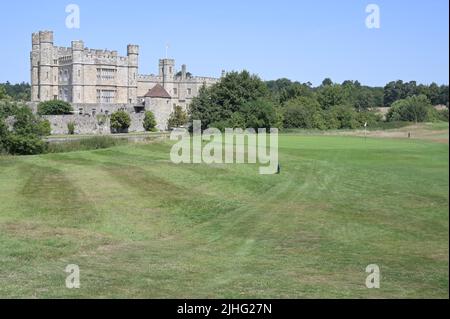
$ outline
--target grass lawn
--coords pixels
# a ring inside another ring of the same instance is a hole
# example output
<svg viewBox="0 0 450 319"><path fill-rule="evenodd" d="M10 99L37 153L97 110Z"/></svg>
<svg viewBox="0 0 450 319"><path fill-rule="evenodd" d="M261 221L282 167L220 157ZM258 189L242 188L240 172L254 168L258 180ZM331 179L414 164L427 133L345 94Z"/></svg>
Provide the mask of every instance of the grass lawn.
<svg viewBox="0 0 450 319"><path fill-rule="evenodd" d="M448 298L449 280L449 144L413 139L388 139L345 136L314 136L280 135L281 175L259 175L257 165L173 165L169 159L170 143L124 145L102 150L23 157L0 157L0 297L79 298L133 297L138 298L260 298L418 298L429 297ZM81 269L81 289L65 289L65 266L76 263ZM365 288L365 267L373 262L381 267L381 289Z"/></svg>

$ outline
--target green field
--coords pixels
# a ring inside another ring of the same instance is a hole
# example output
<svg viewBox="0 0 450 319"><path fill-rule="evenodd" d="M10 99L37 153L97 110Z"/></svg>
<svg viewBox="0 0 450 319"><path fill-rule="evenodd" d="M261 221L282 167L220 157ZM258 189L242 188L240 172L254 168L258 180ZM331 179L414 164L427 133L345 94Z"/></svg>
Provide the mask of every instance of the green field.
<svg viewBox="0 0 450 319"><path fill-rule="evenodd" d="M136 298L391 298L448 298L449 280L449 144L416 139L364 138L353 136L308 136L291 134L280 136L280 159L282 170L280 175L259 175L257 165L173 165L169 159L170 143L131 144L100 150L25 157L0 157L0 297L52 298L56 297L81 298L131 297ZM65 266L76 263L81 269L81 288L70 290L65 287ZM374 263L381 267L381 289L365 288L366 266Z"/></svg>

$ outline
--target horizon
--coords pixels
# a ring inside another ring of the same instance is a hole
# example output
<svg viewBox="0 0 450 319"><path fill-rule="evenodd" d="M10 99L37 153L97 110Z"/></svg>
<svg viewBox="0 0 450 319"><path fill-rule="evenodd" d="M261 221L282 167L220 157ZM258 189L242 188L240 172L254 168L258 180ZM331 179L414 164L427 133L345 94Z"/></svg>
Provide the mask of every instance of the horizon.
<svg viewBox="0 0 450 319"><path fill-rule="evenodd" d="M235 1L213 4L202 1L186 4L177 0L165 5L158 3L143 3L133 0L124 3L108 3L108 11L102 11L105 6L101 1L90 3L84 0L73 2L80 6L80 29L68 29L64 23L68 14L64 11L70 2L46 0L27 4L25 11L21 2L4 4L0 25L7 32L3 38L9 49L0 51L0 82L29 83L29 53L31 49L31 33L43 30L53 30L55 39L54 45L69 47L72 40L83 40L87 48L116 50L121 55L125 55L127 43L140 45L140 74L157 73L157 62L166 55L166 45L170 44L168 55L176 60L177 71L181 68L181 64L187 64L188 71L195 75L219 77L223 68L226 72L246 70L266 81L284 78L303 83L310 82L316 87L327 77L337 84L347 80L357 80L363 85L381 87L392 81L401 80L405 82L413 81L423 84L436 83L440 85L449 83L448 1L418 2L410 3L404 0L395 2L354 0L344 3L336 3L326 0L316 3L310 3L295 1L239 3ZM370 3L376 3L380 9L380 29L370 29L365 26L366 6ZM9 27L20 18L21 23L13 28Z"/></svg>

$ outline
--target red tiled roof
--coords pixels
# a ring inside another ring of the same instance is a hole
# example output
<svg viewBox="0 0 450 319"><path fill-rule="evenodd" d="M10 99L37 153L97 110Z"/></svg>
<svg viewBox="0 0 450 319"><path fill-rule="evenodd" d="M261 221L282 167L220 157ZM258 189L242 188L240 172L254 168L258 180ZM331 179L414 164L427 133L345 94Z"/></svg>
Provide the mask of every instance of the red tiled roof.
<svg viewBox="0 0 450 319"><path fill-rule="evenodd" d="M144 97L157 98L166 98L170 99L171 97L170 95L160 84L156 84L155 86L146 93Z"/></svg>

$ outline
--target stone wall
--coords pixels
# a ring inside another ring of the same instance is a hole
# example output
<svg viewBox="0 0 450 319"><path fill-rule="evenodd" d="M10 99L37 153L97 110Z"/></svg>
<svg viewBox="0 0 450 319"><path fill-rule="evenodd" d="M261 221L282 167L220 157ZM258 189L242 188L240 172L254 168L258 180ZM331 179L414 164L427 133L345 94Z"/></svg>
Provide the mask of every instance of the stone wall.
<svg viewBox="0 0 450 319"><path fill-rule="evenodd" d="M104 135L111 134L110 120L110 116L102 114L93 115L85 114L83 115L77 114L71 115L63 115L43 116L51 123L51 135L64 135L68 134L68 123L75 123L75 134L91 134ZM130 113L131 123L129 132L144 132L143 123L145 113Z"/></svg>

